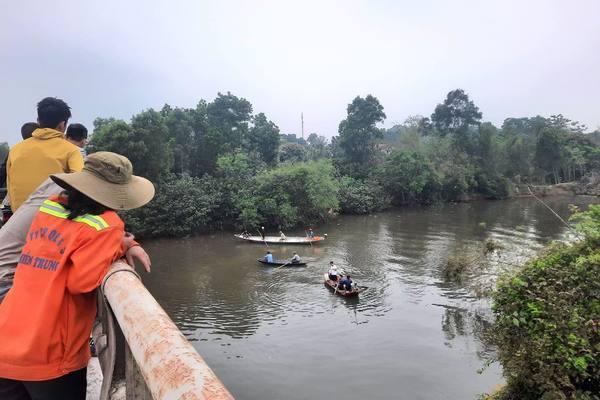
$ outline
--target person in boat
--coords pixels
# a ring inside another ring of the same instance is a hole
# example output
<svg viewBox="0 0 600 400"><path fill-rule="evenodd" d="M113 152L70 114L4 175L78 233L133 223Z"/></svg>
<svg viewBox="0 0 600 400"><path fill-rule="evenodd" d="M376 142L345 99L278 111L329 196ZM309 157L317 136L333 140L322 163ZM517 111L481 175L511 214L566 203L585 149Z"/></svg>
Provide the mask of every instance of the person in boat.
<svg viewBox="0 0 600 400"><path fill-rule="evenodd" d="M244 238L248 238L250 235L248 231L246 230L244 230L241 234L242 237Z"/></svg>
<svg viewBox="0 0 600 400"><path fill-rule="evenodd" d="M333 261L330 261L330 267L328 273L328 275L329 279L335 282L337 282L338 278L337 266L335 265Z"/></svg>
<svg viewBox="0 0 600 400"><path fill-rule="evenodd" d="M287 238L285 234L281 231L279 232L280 234L280 241L285 241Z"/></svg>
<svg viewBox="0 0 600 400"><path fill-rule="evenodd" d="M262 240L265 240L265 227L263 226L261 226L260 233Z"/></svg>
<svg viewBox="0 0 600 400"><path fill-rule="evenodd" d="M343 289L347 291L352 291L352 282L350 275L346 275L339 280L338 285L339 289Z"/></svg>
<svg viewBox="0 0 600 400"><path fill-rule="evenodd" d="M265 254L264 260L269 263L273 263L273 256L271 252L272 251L267 251L266 256Z"/></svg>
<svg viewBox="0 0 600 400"><path fill-rule="evenodd" d="M314 233L312 228L309 228L307 232L306 233L308 238L314 238Z"/></svg>
<svg viewBox="0 0 600 400"><path fill-rule="evenodd" d="M295 251L293 254L293 258L292 256L291 261L292 264L297 264L302 262L301 258Z"/></svg>

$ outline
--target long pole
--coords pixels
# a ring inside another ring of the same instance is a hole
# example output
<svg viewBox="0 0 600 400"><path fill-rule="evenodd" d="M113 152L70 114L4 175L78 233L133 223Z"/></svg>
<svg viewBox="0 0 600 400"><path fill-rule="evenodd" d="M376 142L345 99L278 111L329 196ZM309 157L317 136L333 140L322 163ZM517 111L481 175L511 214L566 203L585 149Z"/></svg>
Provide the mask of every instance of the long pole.
<svg viewBox="0 0 600 400"><path fill-rule="evenodd" d="M302 138L304 141L304 127L303 112L301 114L301 130Z"/></svg>

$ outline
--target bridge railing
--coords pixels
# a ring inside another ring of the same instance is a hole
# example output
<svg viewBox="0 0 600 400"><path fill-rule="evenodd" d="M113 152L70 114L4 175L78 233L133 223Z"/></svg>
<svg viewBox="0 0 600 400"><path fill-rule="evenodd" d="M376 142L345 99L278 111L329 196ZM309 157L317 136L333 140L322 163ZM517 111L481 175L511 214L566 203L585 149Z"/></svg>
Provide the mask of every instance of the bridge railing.
<svg viewBox="0 0 600 400"><path fill-rule="evenodd" d="M126 345L126 382L127 400L134 399L174 400L179 399L203 399L210 400L233 399L233 397L203 359L188 341L145 287L131 267L119 260L112 266L103 283L103 292L125 337Z"/></svg>

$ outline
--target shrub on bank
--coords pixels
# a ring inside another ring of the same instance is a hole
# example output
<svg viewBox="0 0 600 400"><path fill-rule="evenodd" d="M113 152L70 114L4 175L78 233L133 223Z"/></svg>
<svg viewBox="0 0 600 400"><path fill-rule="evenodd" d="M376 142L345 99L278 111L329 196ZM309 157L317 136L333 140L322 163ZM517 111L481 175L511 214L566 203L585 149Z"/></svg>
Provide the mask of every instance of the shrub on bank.
<svg viewBox="0 0 600 400"><path fill-rule="evenodd" d="M127 229L140 237L173 236L177 237L190 235L198 232L205 231L216 224L216 220L212 218L213 211L218 207L221 196L218 187L212 179L206 178L197 178L186 175L181 176L169 175L156 184L156 194L153 200L146 206L138 209L123 213Z"/></svg>
<svg viewBox="0 0 600 400"><path fill-rule="evenodd" d="M254 192L255 202L260 219L265 225L287 228L302 224L310 224L326 219L328 210L337 209L339 204L337 194L339 186L333 177L333 167L330 162L325 160L311 162L286 165L267 171L256 176L256 186Z"/></svg>
<svg viewBox="0 0 600 400"><path fill-rule="evenodd" d="M503 366L507 384L500 394L500 399L597 399L600 392L600 251L598 238L600 230L600 205L592 205L587 213L578 213L579 231L585 233L585 239L575 244L554 246L548 253L528 263L518 272L501 280L493 296L496 319L493 336L498 348L498 357Z"/></svg>
<svg viewBox="0 0 600 400"><path fill-rule="evenodd" d="M370 182L366 182L345 176L340 181L340 188L338 194L341 212L345 214L367 214L383 210L388 204L385 194L381 186L376 183Z"/></svg>

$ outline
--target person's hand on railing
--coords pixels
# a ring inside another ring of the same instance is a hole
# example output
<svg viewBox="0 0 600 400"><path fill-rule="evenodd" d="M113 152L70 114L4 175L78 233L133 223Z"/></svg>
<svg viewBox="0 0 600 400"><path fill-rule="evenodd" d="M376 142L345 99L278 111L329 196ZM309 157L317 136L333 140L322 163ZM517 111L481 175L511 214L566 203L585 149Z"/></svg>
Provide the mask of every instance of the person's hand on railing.
<svg viewBox="0 0 600 400"><path fill-rule="evenodd" d="M128 249L126 253L126 257L127 263L131 266L135 268L134 260L138 260L143 266L147 273L151 273L151 261L149 256L143 248L139 244L133 246Z"/></svg>
<svg viewBox="0 0 600 400"><path fill-rule="evenodd" d="M138 260L143 266L147 273L151 273L151 261L149 256L145 250L135 241L135 236L128 232L124 232L123 241L123 248L126 249L125 253L125 257L128 264L135 269L135 260Z"/></svg>

